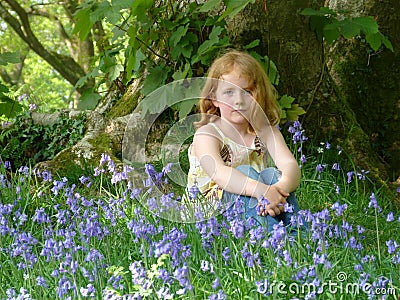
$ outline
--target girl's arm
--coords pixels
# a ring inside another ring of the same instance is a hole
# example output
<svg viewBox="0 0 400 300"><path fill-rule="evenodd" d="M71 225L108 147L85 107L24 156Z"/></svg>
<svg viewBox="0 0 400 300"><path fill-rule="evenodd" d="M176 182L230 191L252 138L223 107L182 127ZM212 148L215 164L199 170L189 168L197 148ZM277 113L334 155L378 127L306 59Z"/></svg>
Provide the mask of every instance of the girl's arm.
<svg viewBox="0 0 400 300"><path fill-rule="evenodd" d="M197 130L193 140L192 153L195 156L199 159L201 166L216 184L226 191L237 194L254 197L258 199L261 196L266 195L266 191L270 191L270 195L268 199L271 203L268 207L267 212L273 216L280 214L282 211L282 207L286 202L286 197L290 195L276 190L276 187L270 186L256 180L253 180L234 168L225 165L220 155L220 150L222 146L219 136L214 127L210 125L205 125Z"/></svg>
<svg viewBox="0 0 400 300"><path fill-rule="evenodd" d="M297 161L289 149L280 131L274 126L269 126L268 131L266 134L266 143L268 151L272 158L277 168L281 171L282 175L279 181L275 185L279 186L281 190L287 193L293 192L298 186L300 182L300 178L301 174L299 166Z"/></svg>

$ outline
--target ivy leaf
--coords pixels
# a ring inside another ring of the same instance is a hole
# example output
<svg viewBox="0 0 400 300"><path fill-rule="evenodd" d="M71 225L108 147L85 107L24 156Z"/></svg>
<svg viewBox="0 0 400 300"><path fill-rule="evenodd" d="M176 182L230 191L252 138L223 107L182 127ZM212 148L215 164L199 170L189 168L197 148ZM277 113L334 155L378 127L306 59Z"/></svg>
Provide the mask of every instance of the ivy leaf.
<svg viewBox="0 0 400 300"><path fill-rule="evenodd" d="M282 109L285 108L291 108L292 106L292 104L295 99L295 98L292 97L287 95L284 95L280 98L279 103L279 104Z"/></svg>
<svg viewBox="0 0 400 300"><path fill-rule="evenodd" d="M287 109L286 112L287 113L287 117L290 121L294 121L298 120L299 115L305 114L306 113L304 109L297 104L293 104L290 109Z"/></svg>
<svg viewBox="0 0 400 300"><path fill-rule="evenodd" d="M207 0L209 1L205 1L201 7L199 9L200 12L209 12L220 6L221 2L221 0Z"/></svg>
<svg viewBox="0 0 400 300"><path fill-rule="evenodd" d="M135 0L112 0L111 2L112 6L118 9L118 10L127 9L131 8Z"/></svg>
<svg viewBox="0 0 400 300"><path fill-rule="evenodd" d="M225 0L224 3L226 7L225 12L220 16L218 20L220 21L226 18L226 17L230 17L232 18L235 16L249 4L252 3L252 4L255 3L255 0Z"/></svg>
<svg viewBox="0 0 400 300"><path fill-rule="evenodd" d="M393 46L389 39L385 36L383 34L379 33L380 34L382 43L384 44L386 48L387 48L393 52L394 52Z"/></svg>
<svg viewBox="0 0 400 300"><path fill-rule="evenodd" d="M370 16L366 16L368 17L362 17L354 18L352 21L352 23L359 27L365 34L371 34L378 33L379 31L379 27L376 21Z"/></svg>
<svg viewBox="0 0 400 300"><path fill-rule="evenodd" d="M109 75L109 80L113 81L117 78L119 77L120 73L124 71L124 67L120 64L115 64L110 67L108 71Z"/></svg>
<svg viewBox="0 0 400 300"><path fill-rule="evenodd" d="M329 19L324 16L311 16L310 19L310 28L314 31L315 31L317 35L317 39L321 42L323 42L324 34L324 32L323 31L325 26L331 23Z"/></svg>
<svg viewBox="0 0 400 300"><path fill-rule="evenodd" d="M339 31L346 39L350 39L360 34L361 27L356 23L351 20L347 19L345 19L345 20L337 22L337 23L339 29Z"/></svg>
<svg viewBox="0 0 400 300"><path fill-rule="evenodd" d="M335 40L337 39L340 34L338 24L338 22L334 22L334 23L326 25L323 29L323 36L324 36L327 43L330 44Z"/></svg>
<svg viewBox="0 0 400 300"><path fill-rule="evenodd" d="M97 105L101 97L98 93L93 92L93 89L86 89L82 94L79 100L78 107L78 109L83 110L90 110L94 109Z"/></svg>
<svg viewBox="0 0 400 300"><path fill-rule="evenodd" d="M17 102L19 101L16 101L3 94L0 94L0 116L3 115L7 117L12 118L16 116L21 110L22 112L22 105Z"/></svg>
<svg viewBox="0 0 400 300"><path fill-rule="evenodd" d="M187 100L178 103L177 106L177 107L179 111L179 118L181 119L187 116L191 111L194 105L198 103L200 101L197 99L190 99L192 100L185 99Z"/></svg>
<svg viewBox="0 0 400 300"><path fill-rule="evenodd" d="M176 46L182 38L184 36L185 36L188 29L189 24L185 25L187 26L182 26L178 27L174 33L172 33L169 39L169 46L172 48Z"/></svg>
<svg viewBox="0 0 400 300"><path fill-rule="evenodd" d="M164 66L166 65L160 65L149 70L149 75L147 75L144 81L143 86L142 92L145 96L149 94L155 90L163 84L167 78L169 69Z"/></svg>
<svg viewBox="0 0 400 300"><path fill-rule="evenodd" d="M108 1L104 1L99 3L98 4L93 6L94 9L93 10L90 14L90 22L93 24L100 20L102 20L105 16L111 9L111 6Z"/></svg>
<svg viewBox="0 0 400 300"><path fill-rule="evenodd" d="M17 102L19 101L16 101L10 98L3 94L0 94L0 116L5 115L6 117L13 118L21 111L22 111L22 105Z"/></svg>
<svg viewBox="0 0 400 300"><path fill-rule="evenodd" d="M72 33L74 34L79 33L79 37L82 41L86 38L90 31L94 23L91 22L90 18L90 14L91 12L90 7L86 7L88 8L82 9L77 11L76 15L76 19L77 21L74 28Z"/></svg>
<svg viewBox="0 0 400 300"><path fill-rule="evenodd" d="M243 46L243 49L246 50L253 48L259 45L260 44L260 40L259 39L255 39L257 40L254 40L250 43L247 45Z"/></svg>
<svg viewBox="0 0 400 300"><path fill-rule="evenodd" d="M0 53L0 65L4 65L4 66L10 63L12 64L19 63L20 61L20 54L17 52L3 52L5 53Z"/></svg>
<svg viewBox="0 0 400 300"><path fill-rule="evenodd" d="M372 33L366 35L366 40L367 42L371 47L374 51L377 51L380 47L382 44L382 38L380 32L372 34Z"/></svg>
<svg viewBox="0 0 400 300"><path fill-rule="evenodd" d="M132 15L137 17L139 19L137 20L143 21L145 20L147 16L146 15L147 10L151 8L154 4L154 0L134 0L131 9Z"/></svg>
<svg viewBox="0 0 400 300"><path fill-rule="evenodd" d="M219 42L219 36L223 30L223 28L219 26L214 26L209 36L209 39L205 41L199 46L197 55L198 55L199 58L206 53L214 50L215 48L216 47L212 47ZM194 62L197 62L199 60L194 60Z"/></svg>

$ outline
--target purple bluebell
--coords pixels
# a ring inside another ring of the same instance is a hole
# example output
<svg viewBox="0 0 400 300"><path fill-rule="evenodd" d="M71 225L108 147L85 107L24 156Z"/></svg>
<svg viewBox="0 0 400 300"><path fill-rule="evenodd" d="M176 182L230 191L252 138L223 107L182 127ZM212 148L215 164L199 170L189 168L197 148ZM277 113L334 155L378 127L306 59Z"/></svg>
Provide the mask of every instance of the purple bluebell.
<svg viewBox="0 0 400 300"><path fill-rule="evenodd" d="M223 291L224 290L219 290L218 293L210 295L208 298L210 300L222 300L227 299L227 297Z"/></svg>
<svg viewBox="0 0 400 300"><path fill-rule="evenodd" d="M220 283L220 281L218 277L213 281L211 287L212 285L213 290L215 290L219 287L221 286Z"/></svg>
<svg viewBox="0 0 400 300"><path fill-rule="evenodd" d="M399 246L395 240L388 240L387 242L386 240L386 245L388 249L388 253L390 254L394 253Z"/></svg>
<svg viewBox="0 0 400 300"><path fill-rule="evenodd" d="M80 292L83 297L94 297L95 295L96 290L95 290L94 286L90 283L85 287L87 288L82 287L80 288Z"/></svg>
<svg viewBox="0 0 400 300"><path fill-rule="evenodd" d="M394 221L394 216L393 212L389 212L386 219L387 222L391 222Z"/></svg>

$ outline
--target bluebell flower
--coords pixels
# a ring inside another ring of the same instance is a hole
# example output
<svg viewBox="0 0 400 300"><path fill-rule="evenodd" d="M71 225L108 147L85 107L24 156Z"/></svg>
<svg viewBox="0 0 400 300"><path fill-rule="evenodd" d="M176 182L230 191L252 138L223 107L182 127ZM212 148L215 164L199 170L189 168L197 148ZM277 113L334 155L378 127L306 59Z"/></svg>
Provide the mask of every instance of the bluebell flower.
<svg viewBox="0 0 400 300"><path fill-rule="evenodd" d="M94 297L95 295L96 290L95 290L94 286L90 283L89 283L86 288L81 287L80 290L81 295L84 297Z"/></svg>
<svg viewBox="0 0 400 300"><path fill-rule="evenodd" d="M201 260L201 265L200 267L203 272L207 272L214 273L214 268L213 264L206 260Z"/></svg>
<svg viewBox="0 0 400 300"><path fill-rule="evenodd" d="M230 228L229 230L235 238L239 239L243 237L244 235L245 228L244 223L244 221L239 219L235 219L230 222Z"/></svg>
<svg viewBox="0 0 400 300"><path fill-rule="evenodd" d="M212 285L211 285L214 290L216 290L219 286L220 288L220 282L218 277L213 281Z"/></svg>
<svg viewBox="0 0 400 300"><path fill-rule="evenodd" d="M368 205L368 208L372 208L377 209L378 212L381 212L382 210L378 204L377 200L375 196L375 193L371 193L370 197L370 201Z"/></svg>
<svg viewBox="0 0 400 300"><path fill-rule="evenodd" d="M394 221L394 216L393 212L389 212L386 219L387 222L391 222Z"/></svg>
<svg viewBox="0 0 400 300"><path fill-rule="evenodd" d="M347 173L347 183L351 183L352 181L353 175L354 177L355 172L351 171L350 171L348 172Z"/></svg>
<svg viewBox="0 0 400 300"><path fill-rule="evenodd" d="M184 262L183 266L179 268L176 268L173 274L175 278L184 289L183 293L184 292L187 290L192 290L193 288L192 284L190 282L189 273L189 269L187 266L186 262Z"/></svg>
<svg viewBox="0 0 400 300"><path fill-rule="evenodd" d="M36 279L36 284L39 286L46 288L48 288L48 285L45 278L41 276L37 276Z"/></svg>
<svg viewBox="0 0 400 300"><path fill-rule="evenodd" d="M386 245L388 249L388 253L390 254L394 253L399 246L395 240L388 240L387 242L386 240Z"/></svg>
<svg viewBox="0 0 400 300"><path fill-rule="evenodd" d="M174 299L173 294L171 294L169 288L164 286L165 287L162 287L157 291L156 292L158 299L164 299L168 300L169 299Z"/></svg>
<svg viewBox="0 0 400 300"><path fill-rule="evenodd" d="M222 300L227 299L227 297L223 291L224 290L219 290L217 294L213 294L208 297L209 300Z"/></svg>

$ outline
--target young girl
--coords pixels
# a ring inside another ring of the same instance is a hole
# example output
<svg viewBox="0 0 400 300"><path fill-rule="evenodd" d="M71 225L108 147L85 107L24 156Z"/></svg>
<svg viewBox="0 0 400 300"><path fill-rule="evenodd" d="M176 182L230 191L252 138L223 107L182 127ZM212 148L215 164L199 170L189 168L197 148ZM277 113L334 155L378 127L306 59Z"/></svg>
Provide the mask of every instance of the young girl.
<svg viewBox="0 0 400 300"><path fill-rule="evenodd" d="M189 149L189 155L190 167L188 177L188 187L196 186L206 199L231 204L240 197L244 200L246 217L251 217L255 219L262 225L266 226L269 232L273 230L273 225L281 221L286 225L290 224L291 211L298 212L298 205L293 192L299 184L300 178L300 170L296 160L288 148L280 132L276 127L280 119L280 112L275 91L261 65L249 54L238 51L229 51L214 61L209 70L208 76L200 103L202 118L199 122L195 123L196 131L192 144ZM271 159L276 168L265 168Z"/></svg>

